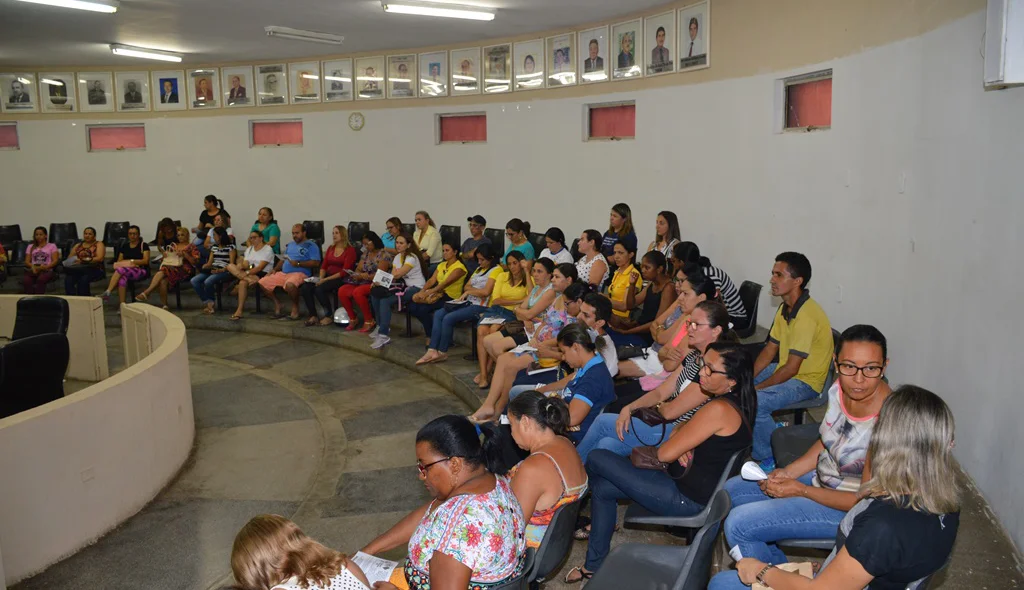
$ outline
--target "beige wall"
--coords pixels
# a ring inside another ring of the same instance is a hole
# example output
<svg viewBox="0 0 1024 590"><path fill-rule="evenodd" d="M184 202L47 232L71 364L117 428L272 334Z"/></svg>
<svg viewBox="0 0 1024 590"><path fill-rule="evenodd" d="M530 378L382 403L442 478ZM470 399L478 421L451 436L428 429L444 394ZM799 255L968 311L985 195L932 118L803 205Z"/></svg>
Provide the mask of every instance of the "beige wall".
<svg viewBox="0 0 1024 590"><path fill-rule="evenodd" d="M105 336L102 300L94 297L60 296L68 301L70 315L67 335L71 352L67 378L92 382L101 381L109 376L106 341ZM13 332L17 309L17 301L23 296L17 295L0 295L0 336L10 338Z"/></svg>

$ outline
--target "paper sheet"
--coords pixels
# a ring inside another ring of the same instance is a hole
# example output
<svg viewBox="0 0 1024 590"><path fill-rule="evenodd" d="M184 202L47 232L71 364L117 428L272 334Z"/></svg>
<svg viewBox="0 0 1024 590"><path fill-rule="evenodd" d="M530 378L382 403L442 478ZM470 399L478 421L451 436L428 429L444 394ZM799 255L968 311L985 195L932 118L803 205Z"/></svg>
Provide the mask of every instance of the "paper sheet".
<svg viewBox="0 0 1024 590"><path fill-rule="evenodd" d="M387 582L390 578L392 571L399 566L397 562L384 559L358 551L351 559L355 563L361 568L371 585L381 581Z"/></svg>

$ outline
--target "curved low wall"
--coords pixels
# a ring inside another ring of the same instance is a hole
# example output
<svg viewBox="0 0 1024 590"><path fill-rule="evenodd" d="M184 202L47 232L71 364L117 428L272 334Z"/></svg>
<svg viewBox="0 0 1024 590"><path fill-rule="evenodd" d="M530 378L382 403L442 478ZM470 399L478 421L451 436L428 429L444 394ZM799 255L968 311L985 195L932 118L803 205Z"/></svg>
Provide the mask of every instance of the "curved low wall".
<svg viewBox="0 0 1024 590"><path fill-rule="evenodd" d="M195 431L184 323L172 314L153 306L134 304L128 307L134 315L145 314L152 352L122 372L62 399L0 421L0 540L0 557L5 580L8 585L39 571L92 542L140 510L175 476L191 452Z"/></svg>

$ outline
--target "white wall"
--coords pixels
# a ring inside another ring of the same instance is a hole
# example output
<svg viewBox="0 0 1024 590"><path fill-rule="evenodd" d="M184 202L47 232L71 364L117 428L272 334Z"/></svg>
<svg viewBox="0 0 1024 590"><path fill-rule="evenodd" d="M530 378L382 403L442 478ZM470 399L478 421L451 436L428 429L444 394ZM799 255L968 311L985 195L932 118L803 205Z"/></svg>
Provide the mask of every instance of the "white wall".
<svg viewBox="0 0 1024 590"><path fill-rule="evenodd" d="M148 150L142 153L85 154L82 121L22 121L22 152L0 154L0 172L13 199L5 199L4 223L16 221L26 226L67 219L99 226L106 219L132 219L150 235L158 218L166 214L194 223L206 192L220 195L240 226L264 203L273 206L282 225L303 219L370 220L379 232L387 215L397 214L408 222L418 208L427 208L440 223L461 223L468 213L483 213L497 228L513 215L532 221L537 231L556 224L572 235L587 227L604 229L610 204L630 202L644 243L652 237L654 213L666 207L680 214L685 235L740 281L750 278L766 284L774 255L783 250L805 251L816 268L810 287L839 329L861 321L879 326L890 339L894 382L913 382L940 392L955 410L959 426L957 453L1019 545L1024 541L1024 470L1016 450L1024 445L1018 421L1024 402L1015 392L1012 367L1022 326L1014 295L1021 288L1019 223L1024 216L1018 170L1024 159L1024 90L983 92L980 49L985 17L979 12L918 37L801 69L708 83L594 97L531 101L527 93L510 95L507 103L461 109L488 112L488 145L434 146L434 108L425 100L406 108L367 111L367 126L359 133L347 129L347 112L306 113L304 148L249 150L245 116L147 121ZM833 129L809 134L773 134L774 80L823 67L834 67ZM582 104L620 99L637 100L637 140L612 143L581 143ZM769 323L772 304L764 295L760 323Z"/></svg>

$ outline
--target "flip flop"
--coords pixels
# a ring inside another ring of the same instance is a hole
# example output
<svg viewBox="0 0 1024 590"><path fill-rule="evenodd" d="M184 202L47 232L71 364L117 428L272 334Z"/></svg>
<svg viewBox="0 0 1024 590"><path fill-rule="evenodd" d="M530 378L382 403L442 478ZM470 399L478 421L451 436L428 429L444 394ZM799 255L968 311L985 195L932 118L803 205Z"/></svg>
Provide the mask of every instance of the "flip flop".
<svg viewBox="0 0 1024 590"><path fill-rule="evenodd" d="M316 318L312 317L311 317L306 320L305 325L306 327L310 327L315 326L319 324L319 322ZM293 318L296 319L298 318Z"/></svg>
<svg viewBox="0 0 1024 590"><path fill-rule="evenodd" d="M241 320L243 316L235 314L233 314L230 318L230 320L235 321Z"/></svg>
<svg viewBox="0 0 1024 590"><path fill-rule="evenodd" d="M270 319L275 320L279 320L283 318L287 317L287 315L283 313L273 313L270 315Z"/></svg>
<svg viewBox="0 0 1024 590"><path fill-rule="evenodd" d="M594 574L593 572L587 572L583 570L582 566L577 566L568 571L563 581L567 584L576 584L592 578ZM574 572L579 572L581 578L574 580L569 580L569 576Z"/></svg>

